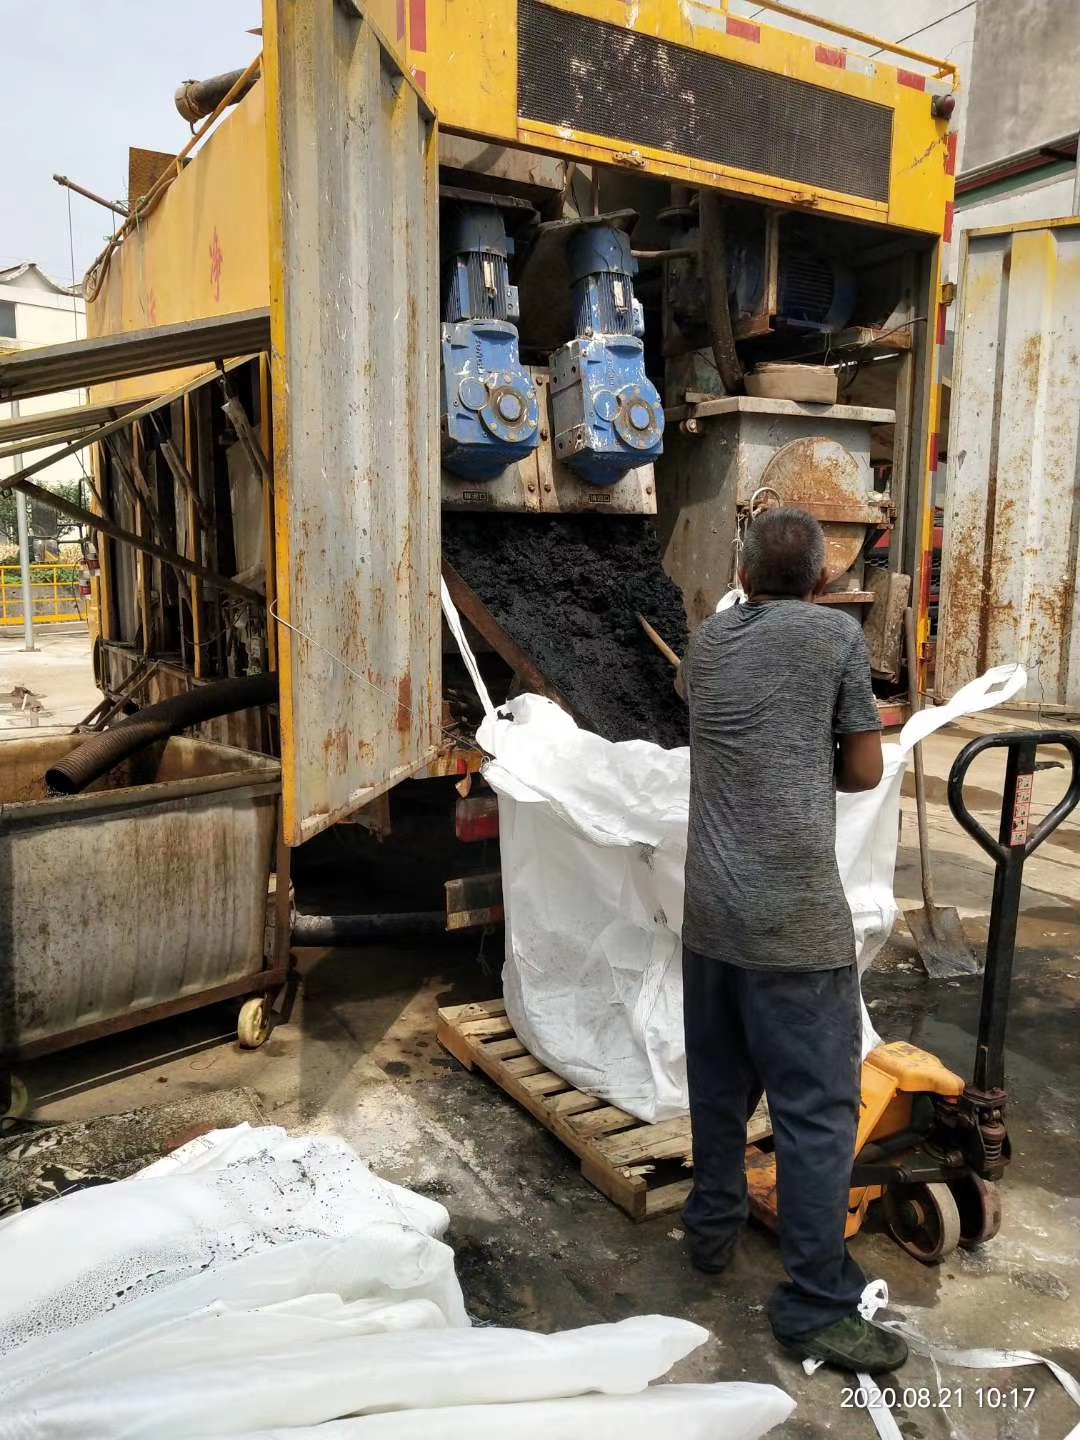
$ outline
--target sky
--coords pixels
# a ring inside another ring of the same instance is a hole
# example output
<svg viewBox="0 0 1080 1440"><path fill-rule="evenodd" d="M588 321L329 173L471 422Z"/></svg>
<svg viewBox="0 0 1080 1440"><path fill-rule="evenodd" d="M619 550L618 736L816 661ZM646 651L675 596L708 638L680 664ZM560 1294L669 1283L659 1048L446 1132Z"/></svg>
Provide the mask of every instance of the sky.
<svg viewBox="0 0 1080 1440"><path fill-rule="evenodd" d="M31 259L62 284L72 283L67 191L51 179L57 172L112 200L126 201L129 145L176 153L189 139L190 129L174 109L173 94L180 82L246 66L262 47L260 39L245 32L261 24L261 0L0 0L0 51L4 81L0 106L0 268ZM70 195L76 279L80 279L120 217L78 195Z"/></svg>
<svg viewBox="0 0 1080 1440"><path fill-rule="evenodd" d="M0 0L0 52L4 84L0 104L0 267L32 259L58 281L72 283L67 192L51 179L58 172L111 199L126 200L128 146L177 152L191 133L175 110L172 95L179 82L245 66L261 49L260 39L245 32L261 24L261 0ZM967 42L959 61L967 63L974 0L896 0L875 12L881 32L946 50ZM78 280L101 249L117 216L73 193L70 197L75 276ZM796 0L800 8L849 21L863 14L864 0ZM751 0L734 0L734 8L745 15L761 13Z"/></svg>

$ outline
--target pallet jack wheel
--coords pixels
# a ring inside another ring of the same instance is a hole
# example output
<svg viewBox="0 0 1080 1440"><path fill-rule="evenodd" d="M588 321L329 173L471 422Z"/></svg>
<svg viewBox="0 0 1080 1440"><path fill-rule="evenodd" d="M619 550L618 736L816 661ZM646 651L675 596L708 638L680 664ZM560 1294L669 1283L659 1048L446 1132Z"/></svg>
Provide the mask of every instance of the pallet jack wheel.
<svg viewBox="0 0 1080 1440"><path fill-rule="evenodd" d="M250 998L243 1003L239 1012L237 1027L237 1037L241 1048L252 1049L261 1047L269 1037L272 1027L270 996L262 995Z"/></svg>
<svg viewBox="0 0 1080 1440"><path fill-rule="evenodd" d="M1000 1230L1002 1215L1001 1197L997 1186L976 1175L969 1175L949 1182L949 1188L958 1207L960 1219L960 1234L959 1245L963 1248L972 1249L994 1238Z"/></svg>
<svg viewBox="0 0 1080 1440"><path fill-rule="evenodd" d="M886 1189L882 1198L884 1216L891 1235L902 1248L924 1264L936 1263L955 1250L961 1238L961 1220L956 1200L948 1186L943 1183L893 1185Z"/></svg>

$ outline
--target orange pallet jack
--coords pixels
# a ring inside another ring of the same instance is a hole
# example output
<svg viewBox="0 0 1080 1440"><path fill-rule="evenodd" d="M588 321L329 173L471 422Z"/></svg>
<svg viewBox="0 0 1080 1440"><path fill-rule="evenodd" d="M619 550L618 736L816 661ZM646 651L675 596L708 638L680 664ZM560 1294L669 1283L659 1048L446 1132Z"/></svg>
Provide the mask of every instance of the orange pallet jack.
<svg viewBox="0 0 1080 1440"><path fill-rule="evenodd" d="M948 783L948 802L956 820L996 862L973 1076L968 1084L931 1054L903 1041L884 1044L867 1054L862 1066L861 1107L846 1233L849 1238L861 1228L872 1205L880 1204L889 1233L909 1253L927 1265L941 1260L959 1245L970 1249L994 1237L1001 1224L1001 1206L995 1182L1002 1177L1011 1153L1005 1122L1005 1040L1024 863L1080 802L1080 736L1062 731L1027 731L982 737L967 744L954 761ZM1008 750L999 836L995 839L969 812L962 793L966 774L975 757L994 747ZM1029 821L1037 749L1047 745L1063 746L1071 756L1072 774L1066 794L1032 832ZM747 1174L752 1214L773 1230L777 1227L776 1159L762 1144L747 1149Z"/></svg>

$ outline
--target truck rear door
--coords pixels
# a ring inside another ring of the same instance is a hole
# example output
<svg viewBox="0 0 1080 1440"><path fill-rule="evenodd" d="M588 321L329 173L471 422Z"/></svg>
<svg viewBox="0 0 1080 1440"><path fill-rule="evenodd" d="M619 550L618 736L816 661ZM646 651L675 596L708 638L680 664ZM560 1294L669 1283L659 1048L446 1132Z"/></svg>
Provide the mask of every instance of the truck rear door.
<svg viewBox="0 0 1080 1440"><path fill-rule="evenodd" d="M1028 668L1027 702L1080 708L1080 596L1077 579L1080 498L1080 219L1071 218L968 231L963 237L960 261L960 305L953 376L942 550L942 594L938 636L937 692L944 699L988 667L1020 660Z"/></svg>
<svg viewBox="0 0 1080 1440"><path fill-rule="evenodd" d="M434 114L360 7L349 0L265 0L264 33L269 143L271 314L277 585L284 827L287 843L300 843L423 766L434 755L441 715L437 373L437 134Z"/></svg>

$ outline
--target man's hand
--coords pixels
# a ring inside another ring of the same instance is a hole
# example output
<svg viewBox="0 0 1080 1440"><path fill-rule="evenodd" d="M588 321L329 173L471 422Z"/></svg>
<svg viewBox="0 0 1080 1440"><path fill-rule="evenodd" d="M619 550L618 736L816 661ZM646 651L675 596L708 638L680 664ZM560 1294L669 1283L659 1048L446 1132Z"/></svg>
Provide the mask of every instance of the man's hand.
<svg viewBox="0 0 1080 1440"><path fill-rule="evenodd" d="M838 735L835 773L837 789L844 792L857 792L874 790L880 782L883 774L883 759L880 736L878 730Z"/></svg>

